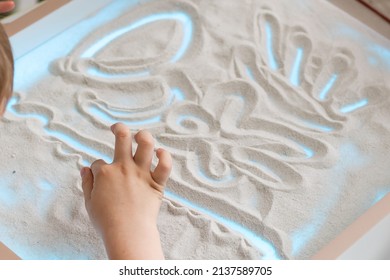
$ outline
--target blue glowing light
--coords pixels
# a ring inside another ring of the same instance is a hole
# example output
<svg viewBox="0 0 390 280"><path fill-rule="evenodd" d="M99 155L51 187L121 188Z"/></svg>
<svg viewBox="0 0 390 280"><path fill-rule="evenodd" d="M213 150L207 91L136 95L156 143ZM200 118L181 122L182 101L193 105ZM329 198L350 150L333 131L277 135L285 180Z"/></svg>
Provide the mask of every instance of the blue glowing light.
<svg viewBox="0 0 390 280"><path fill-rule="evenodd" d="M292 141L297 145L303 150L305 154L307 159L308 159L312 158L315 154L314 150L303 144L299 142L292 140L290 141Z"/></svg>
<svg viewBox="0 0 390 280"><path fill-rule="evenodd" d="M171 92L174 96L176 100L180 101L184 101L186 99L185 96L184 92L179 88L171 88Z"/></svg>
<svg viewBox="0 0 390 280"><path fill-rule="evenodd" d="M343 189L346 185L346 178L347 170L354 166L356 167L364 165L364 157L357 146L351 142L343 143L339 148L339 160L335 166L331 170L334 175L334 178L329 178L333 183L329 185L328 194L320 200L318 202L316 207L312 212L312 222L305 225L295 231L292 235L292 255L295 256L299 254L303 248L307 245L308 241L313 239L321 228L322 225L326 222L329 217L328 214L331 209L334 209L335 205L339 200L340 195Z"/></svg>
<svg viewBox="0 0 390 280"><path fill-rule="evenodd" d="M131 127L139 126L143 126L151 124L159 123L161 120L161 116L154 116L156 117L149 118L142 120L131 120L133 121L125 120L120 120L123 123ZM97 107L90 107L89 110L91 114L95 115L98 119L103 120L109 123L115 123L119 121L119 120L113 117L99 108Z"/></svg>
<svg viewBox="0 0 390 280"><path fill-rule="evenodd" d="M92 165L92 162L89 161L85 159L84 160L83 158L81 162L83 166L88 166L88 167Z"/></svg>
<svg viewBox="0 0 390 280"><path fill-rule="evenodd" d="M7 112L11 112L15 115L21 117L26 118L39 120L44 126L46 126L50 123L49 122L48 118L44 116L39 114L27 113L19 114L21 113L16 112L16 110L14 110L13 106L17 104L18 100L16 97L12 97L9 101L7 105L6 110Z"/></svg>
<svg viewBox="0 0 390 280"><path fill-rule="evenodd" d="M94 67L93 68L89 68L87 72L91 75L94 76L102 78L111 79L109 80L124 78L136 78L145 77L150 75L150 72L148 71L133 72L125 73L108 73L101 71L101 70Z"/></svg>
<svg viewBox="0 0 390 280"><path fill-rule="evenodd" d="M75 47L93 30L107 24L114 19L118 18L124 11L135 5L139 1L132 1L114 1L92 17L88 17L71 27L67 30L44 42L38 47L32 50L27 54L23 56L15 58L15 70L14 85L15 91L24 92L28 90L33 85L44 77L50 74L48 65L53 61L61 57L65 57L69 55L69 50Z"/></svg>
<svg viewBox="0 0 390 280"><path fill-rule="evenodd" d="M13 238L4 236L2 240L3 243L14 251L21 259L26 260L86 260L93 259L89 256L80 252L75 253L75 251L80 251L72 249L71 245L65 243L65 240L57 240L55 247L57 248L57 252L49 251L41 245L39 249L37 246L31 246L31 244L24 244Z"/></svg>
<svg viewBox="0 0 390 280"><path fill-rule="evenodd" d="M9 206L15 205L17 200L17 193L12 189L14 188L10 188L9 184L10 183L1 178L0 185L0 202L2 205Z"/></svg>
<svg viewBox="0 0 390 280"><path fill-rule="evenodd" d="M1 242L4 244L14 252L21 258L24 260L34 259L30 256L34 255L31 251L31 247L33 246L22 246L18 241L13 238L3 234Z"/></svg>
<svg viewBox="0 0 390 280"><path fill-rule="evenodd" d="M245 68L247 76L252 80L254 81L255 79L252 69L248 66L245 67Z"/></svg>
<svg viewBox="0 0 390 280"><path fill-rule="evenodd" d="M23 118L28 118L37 119L42 122L45 131L48 135L53 137L77 150L85 152L97 158L101 158L107 161L112 160L108 156L96 150L91 148L87 145L82 144L79 140L72 137L63 132L57 131L52 130L47 127L49 123L49 118L45 116L38 114L31 114L33 113L26 114L17 112L14 108L14 106L17 102L17 97L12 97L7 107L7 111L17 116Z"/></svg>
<svg viewBox="0 0 390 280"><path fill-rule="evenodd" d="M111 157L107 156L106 154L102 153L99 151L92 148L91 147L80 142L80 140L74 138L69 135L62 132L49 130L50 129L45 129L46 133L51 136L68 145L74 149L78 151L82 151L90 155L94 158L106 160L104 161L109 162L111 161Z"/></svg>
<svg viewBox="0 0 390 280"><path fill-rule="evenodd" d="M174 63L180 60L185 54L191 43L193 34L193 25L192 20L190 16L184 13L180 12L174 12L170 13L164 13L151 15L141 19L137 21L129 26L117 30L103 38L88 48L81 56L83 58L91 58L98 52L108 44L122 35L140 27L157 21L166 20L176 20L182 23L184 28L184 36L182 44L175 55L171 59L171 63ZM88 70L88 74L95 76L105 78L111 78L140 77L144 77L150 75L150 71L145 71L125 73L109 73L111 74L105 73L101 70L94 67Z"/></svg>
<svg viewBox="0 0 390 280"><path fill-rule="evenodd" d="M167 198L178 202L186 207L190 208L196 211L206 215L225 226L239 233L263 254L263 259L268 260L272 260L281 259L276 249L272 243L264 238L257 235L257 234L241 225L240 225L233 221L223 217L222 216L202 207L177 195L167 190L163 193Z"/></svg>
<svg viewBox="0 0 390 280"><path fill-rule="evenodd" d="M324 132L330 132L334 131L334 128L327 126L315 123L314 122L305 120L304 122L307 127Z"/></svg>
<svg viewBox="0 0 390 280"><path fill-rule="evenodd" d="M279 67L277 62L275 58L273 44L273 33L272 28L269 22L266 22L265 26L267 43L268 59L268 61L272 70L277 70Z"/></svg>
<svg viewBox="0 0 390 280"><path fill-rule="evenodd" d="M342 23L337 23L337 31L338 35L347 36L361 46L363 46L374 56L367 56L370 63L375 66L379 64L383 65L390 69L390 48L381 45L374 42L362 33Z"/></svg>
<svg viewBox="0 0 390 280"><path fill-rule="evenodd" d="M6 111L8 112L14 109L13 108L13 107L16 103L17 105L18 99L15 97L11 97L8 103L7 102Z"/></svg>
<svg viewBox="0 0 390 280"><path fill-rule="evenodd" d="M386 190L384 190L378 193L375 198L372 204L373 205L377 203L381 200L388 194L390 193L390 190L388 189Z"/></svg>
<svg viewBox="0 0 390 280"><path fill-rule="evenodd" d="M353 104L347 105L341 108L340 111L343 113L349 113L361 108L367 105L368 105L368 99L364 99L360 101Z"/></svg>
<svg viewBox="0 0 390 280"><path fill-rule="evenodd" d="M377 58L373 56L369 56L369 57L368 59L370 64L374 66L378 66L379 65L379 61L378 58Z"/></svg>
<svg viewBox="0 0 390 280"><path fill-rule="evenodd" d="M308 159L313 157L315 153L313 152L315 151L306 146L300 143L299 145L301 146L305 153L307 158L308 158Z"/></svg>
<svg viewBox="0 0 390 280"><path fill-rule="evenodd" d="M39 185L43 190L50 191L54 189L54 186L52 184L45 180L41 180Z"/></svg>
<svg viewBox="0 0 390 280"><path fill-rule="evenodd" d="M298 48L297 50L297 54L294 63L290 78L291 83L295 86L299 86L300 84L300 73L303 56L303 48Z"/></svg>
<svg viewBox="0 0 390 280"><path fill-rule="evenodd" d="M338 78L338 74L333 74L325 86L322 90L319 95L320 100L324 100L327 96L330 90L331 90Z"/></svg>
<svg viewBox="0 0 390 280"><path fill-rule="evenodd" d="M390 48L384 47L380 45L376 44L372 44L369 46L369 50L373 52L378 56L380 61L386 65L388 67L390 67Z"/></svg>
<svg viewBox="0 0 390 280"><path fill-rule="evenodd" d="M126 27L119 29L108 35L104 37L88 48L81 56L83 58L90 58L92 57L109 43L126 33L134 30L140 27L157 21L166 20L174 20L179 21L183 24L184 30L184 36L182 44L179 49L175 55L171 60L172 63L176 62L182 58L186 52L192 41L193 25L192 20L190 16L184 13L180 12L173 12L171 13L163 13L151 15L143 18L137 21Z"/></svg>
<svg viewBox="0 0 390 280"><path fill-rule="evenodd" d="M298 255L305 246L307 242L307 241L313 238L317 230L315 224L313 223L314 224L309 224L300 229L292 234L292 255L294 256Z"/></svg>

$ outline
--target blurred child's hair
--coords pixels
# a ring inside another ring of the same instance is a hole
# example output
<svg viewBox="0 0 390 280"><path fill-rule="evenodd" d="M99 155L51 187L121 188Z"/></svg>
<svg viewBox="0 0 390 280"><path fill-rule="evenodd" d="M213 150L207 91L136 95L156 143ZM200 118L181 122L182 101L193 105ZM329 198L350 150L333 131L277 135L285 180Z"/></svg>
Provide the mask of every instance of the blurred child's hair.
<svg viewBox="0 0 390 280"><path fill-rule="evenodd" d="M4 109L1 107L5 106L7 102L10 98L13 90L13 86L14 66L12 50L10 44L8 37L1 23L0 22L0 110Z"/></svg>

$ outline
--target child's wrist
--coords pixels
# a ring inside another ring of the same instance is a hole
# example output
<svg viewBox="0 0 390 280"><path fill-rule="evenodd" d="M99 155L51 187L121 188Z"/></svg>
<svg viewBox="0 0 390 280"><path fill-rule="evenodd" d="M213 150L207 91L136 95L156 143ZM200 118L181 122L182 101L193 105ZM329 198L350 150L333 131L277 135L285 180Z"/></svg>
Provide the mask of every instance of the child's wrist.
<svg viewBox="0 0 390 280"><path fill-rule="evenodd" d="M163 258L160 241L159 233L156 224L150 223L144 223L140 225L131 225L108 229L103 235L103 239L107 250L107 253L110 259L156 259Z"/></svg>

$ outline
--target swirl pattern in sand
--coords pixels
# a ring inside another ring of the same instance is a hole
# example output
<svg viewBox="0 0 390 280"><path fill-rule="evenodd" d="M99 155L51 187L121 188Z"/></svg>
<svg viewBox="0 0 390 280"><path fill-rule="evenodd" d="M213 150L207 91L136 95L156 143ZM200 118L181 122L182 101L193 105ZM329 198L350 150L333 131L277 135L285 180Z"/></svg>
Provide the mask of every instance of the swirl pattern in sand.
<svg viewBox="0 0 390 280"><path fill-rule="evenodd" d="M114 149L108 127L119 120L134 130L147 128L156 137L157 145L170 151L174 159L174 168L168 184L159 222L164 250L168 258L232 258L308 258L370 205L378 192L386 190L390 179L385 171L390 165L387 142L390 130L384 119L388 119L389 82L384 79L389 70L381 67L363 69L365 49L341 40L333 42L328 20L317 16L312 10L325 9L327 15L337 13L324 3L315 7L307 1L280 1L276 4L268 1L190 1L170 0L142 3L130 9L117 18L91 32L66 56L52 61L48 75L27 93L19 92L11 101L5 127L17 124L23 132L31 131L34 143L46 142L41 153L51 154L63 173L54 175L40 169L36 170L50 178L37 184L60 186L43 189L52 200L46 203L56 211L42 207L40 214L30 207L31 214L24 226L28 228L34 220L53 221L50 231L52 237L60 230L66 232L67 251L60 246L53 250L57 258L104 258L104 251L91 228L83 228L86 218L79 187L75 186L77 169L100 158L110 161ZM54 256L35 253L48 244L32 246L31 258L50 258ZM82 254L74 248L86 243L98 245ZM291 9L302 14L300 21L285 15ZM71 210L66 206L57 207L59 198L72 202ZM19 227L13 222L8 224L14 234ZM111 7L126 5L117 0ZM83 232L83 238L76 237L76 232ZM26 169L31 169L31 162L26 162ZM30 174L33 182L38 175ZM33 234L32 240L42 239Z"/></svg>

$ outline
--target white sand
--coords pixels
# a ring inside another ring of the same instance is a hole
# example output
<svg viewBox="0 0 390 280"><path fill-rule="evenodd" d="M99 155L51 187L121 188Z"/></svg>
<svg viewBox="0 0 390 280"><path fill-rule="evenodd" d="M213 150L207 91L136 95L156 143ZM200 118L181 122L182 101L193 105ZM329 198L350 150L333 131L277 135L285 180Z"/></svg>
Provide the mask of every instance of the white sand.
<svg viewBox="0 0 390 280"><path fill-rule="evenodd" d="M324 1L249 1L194 0L190 1L153 1L122 11L123 15L92 32L65 57L60 57L51 63L50 72L31 87L21 90L16 82L15 102L0 125L1 160L0 165L0 239L24 258L41 259L105 258L104 248L91 226L84 208L78 172L83 164L89 164L100 157L110 161L113 150L113 138L108 127L116 121L125 122L134 132L145 127L156 137L157 146L167 148L174 156L174 167L160 215L159 226L166 257L172 259L208 259L309 258L372 205L378 195L390 189L390 144L389 75L390 69L389 42ZM136 23L140 25L101 47L92 47L108 35ZM140 19L157 13L164 19L145 24ZM184 43L192 27L193 35L187 50ZM117 0L112 7L126 5ZM359 108L345 107L352 104L363 105ZM28 80L29 75L23 75L22 80ZM186 13L193 21L186 21Z"/></svg>

